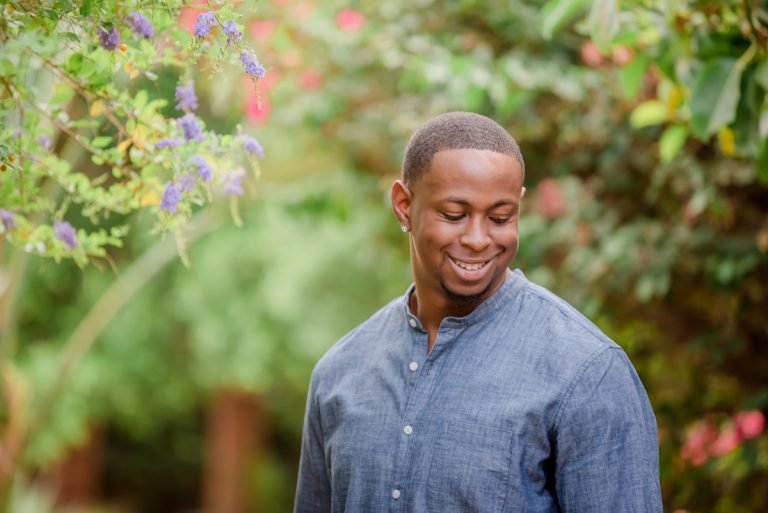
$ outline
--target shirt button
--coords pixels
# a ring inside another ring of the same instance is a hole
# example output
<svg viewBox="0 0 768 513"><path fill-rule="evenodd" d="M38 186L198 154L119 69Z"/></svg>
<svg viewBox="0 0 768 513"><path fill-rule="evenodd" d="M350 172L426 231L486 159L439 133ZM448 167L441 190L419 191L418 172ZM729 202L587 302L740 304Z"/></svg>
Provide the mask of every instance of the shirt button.
<svg viewBox="0 0 768 513"><path fill-rule="evenodd" d="M401 494L400 490L396 489L394 489L391 494L392 498L396 500L400 498Z"/></svg>
<svg viewBox="0 0 768 513"><path fill-rule="evenodd" d="M413 372L415 372L418 368L418 363L414 361L409 364L409 369Z"/></svg>
<svg viewBox="0 0 768 513"><path fill-rule="evenodd" d="M408 322L409 324L412 328L416 328L417 327L417 323L415 319L413 318L409 318Z"/></svg>
<svg viewBox="0 0 768 513"><path fill-rule="evenodd" d="M403 428L403 432L407 435L411 435L413 432L413 428L411 425L407 425Z"/></svg>

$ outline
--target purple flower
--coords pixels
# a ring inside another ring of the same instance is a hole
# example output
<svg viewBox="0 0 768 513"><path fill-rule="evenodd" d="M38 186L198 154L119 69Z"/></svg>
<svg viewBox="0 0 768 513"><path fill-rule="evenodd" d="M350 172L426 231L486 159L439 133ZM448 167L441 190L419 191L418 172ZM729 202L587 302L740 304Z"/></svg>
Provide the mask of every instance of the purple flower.
<svg viewBox="0 0 768 513"><path fill-rule="evenodd" d="M210 181L212 177L212 171L210 167L204 158L199 156L194 156L190 158L190 162L196 167L197 175L202 179L206 181Z"/></svg>
<svg viewBox="0 0 768 513"><path fill-rule="evenodd" d="M134 11L129 14L126 21L134 33L147 39L148 39L154 35L155 31L150 21L143 15Z"/></svg>
<svg viewBox="0 0 768 513"><path fill-rule="evenodd" d="M213 12L206 12L199 15L196 22L194 26L194 35L199 38L203 38L207 36L210 32L211 28L219 24Z"/></svg>
<svg viewBox="0 0 768 513"><path fill-rule="evenodd" d="M194 85L192 81L190 81L185 84L177 86L175 92L175 98L177 102L176 107L178 110L193 111L198 108L198 101L194 89Z"/></svg>
<svg viewBox="0 0 768 513"><path fill-rule="evenodd" d="M37 138L37 142L39 146L43 149L47 151L51 149L53 142L50 136L46 135L42 135Z"/></svg>
<svg viewBox="0 0 768 513"><path fill-rule="evenodd" d="M175 138L169 138L164 138L159 141L155 144L155 149L174 148L180 145L181 141Z"/></svg>
<svg viewBox="0 0 768 513"><path fill-rule="evenodd" d="M66 221L56 220L54 222L54 234L57 239L63 242L71 248L75 248L78 244L75 230L71 224Z"/></svg>
<svg viewBox="0 0 768 513"><path fill-rule="evenodd" d="M120 37L116 29L114 28L109 29L109 31L103 28L99 28L98 31L99 40L102 47L107 50L115 50L120 42Z"/></svg>
<svg viewBox="0 0 768 513"><path fill-rule="evenodd" d="M168 183L165 188L160 206L160 209L170 213L175 213L178 208L178 204L182 196L182 190L181 186L173 183Z"/></svg>
<svg viewBox="0 0 768 513"><path fill-rule="evenodd" d="M5 209L0 209L0 218L5 229L6 230L10 230L14 228L16 224L15 216L9 211Z"/></svg>
<svg viewBox="0 0 768 513"><path fill-rule="evenodd" d="M202 141L203 137L201 129L197 119L194 114L189 113L178 119L177 122L180 127L183 131L186 139L188 142L193 140Z"/></svg>
<svg viewBox="0 0 768 513"><path fill-rule="evenodd" d="M190 190L195 186L195 177L189 174L185 174L179 178L179 184L182 192L186 192Z"/></svg>
<svg viewBox="0 0 768 513"><path fill-rule="evenodd" d="M244 148L250 153L260 157L264 157L264 152L263 148L260 144L254 137L247 135L242 135L241 138Z"/></svg>
<svg viewBox="0 0 768 513"><path fill-rule="evenodd" d="M224 195L235 196L242 196L244 192L242 184L242 180L244 176L244 172L241 170L237 170L239 171L234 171L227 175L226 180L222 188L222 192Z"/></svg>
<svg viewBox="0 0 768 513"><path fill-rule="evenodd" d="M259 63L257 58L253 51L249 50L242 50L240 54L240 60L246 73L256 78L262 77L265 73L265 68Z"/></svg>
<svg viewBox="0 0 768 513"><path fill-rule="evenodd" d="M18 138L16 137L21 137L24 133L24 132L23 128L19 127L16 127L12 132L11 137Z"/></svg>
<svg viewBox="0 0 768 513"><path fill-rule="evenodd" d="M241 33L235 21L227 21L222 24L223 29L227 37L227 44L231 44L239 42L241 37Z"/></svg>

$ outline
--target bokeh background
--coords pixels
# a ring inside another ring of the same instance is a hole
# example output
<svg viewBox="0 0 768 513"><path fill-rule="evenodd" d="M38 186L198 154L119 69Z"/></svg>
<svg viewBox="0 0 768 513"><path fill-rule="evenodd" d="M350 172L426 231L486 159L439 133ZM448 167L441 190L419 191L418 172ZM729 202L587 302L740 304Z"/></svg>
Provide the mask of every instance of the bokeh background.
<svg viewBox="0 0 768 513"><path fill-rule="evenodd" d="M521 223L521 247L515 266L577 307L627 350L643 380L658 418L664 510L679 513L755 513L768 511L768 439L763 424L768 405L768 121L766 49L768 9L756 1L660 1L414 0L364 1L264 0L229 2L267 72L256 87L237 68L202 59L194 64L199 116L215 131L253 133L265 149L259 180L249 181L239 205L242 227L232 220L227 205L210 205L212 228L188 246L189 267L175 257L131 296L114 300L120 307L104 328L89 328L95 342L62 381L56 381L65 345L110 287L159 238L148 215L133 215L124 247L109 250L109 259L84 265L36 256L1 239L0 321L5 347L0 435L5 455L18 430L19 411L50 407L43 424L24 434L25 454L6 463L4 511L27 513L62 511L143 512L286 512L291 511L307 383L313 364L333 342L410 284L407 244L389 210L388 193L410 133L430 116L450 110L476 111L496 119L517 138L525 156L527 193ZM180 75L171 69L152 82L136 80L125 86L171 102ZM210 2L181 11L176 22L187 31ZM2 8L38 8L46 2L3 2ZM53 402L43 406L38 396L54 386Z"/></svg>

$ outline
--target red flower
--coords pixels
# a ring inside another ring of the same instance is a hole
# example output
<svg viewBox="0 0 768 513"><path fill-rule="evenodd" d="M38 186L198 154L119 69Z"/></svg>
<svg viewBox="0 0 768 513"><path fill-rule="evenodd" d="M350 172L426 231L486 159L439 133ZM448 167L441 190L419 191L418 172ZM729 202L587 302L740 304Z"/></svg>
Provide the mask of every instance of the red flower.
<svg viewBox="0 0 768 513"><path fill-rule="evenodd" d="M366 23L366 17L360 12L353 9L341 9L336 16L336 24L342 31L349 32L356 32L363 28Z"/></svg>

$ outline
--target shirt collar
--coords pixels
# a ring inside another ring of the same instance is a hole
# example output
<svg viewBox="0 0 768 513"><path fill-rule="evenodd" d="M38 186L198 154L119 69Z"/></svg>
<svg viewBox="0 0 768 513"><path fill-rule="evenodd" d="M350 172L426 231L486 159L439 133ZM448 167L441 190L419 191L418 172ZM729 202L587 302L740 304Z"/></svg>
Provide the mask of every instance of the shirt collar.
<svg viewBox="0 0 768 513"><path fill-rule="evenodd" d="M527 281L523 273L519 269L515 269L505 280L499 288L487 299L466 316L458 317L450 316L443 319L441 326L452 327L459 327L468 326L477 322L491 315L514 298ZM415 284L412 283L408 288L402 299L403 310L405 317L405 321L414 328L424 331L422 323L411 311L409 305L409 299L411 295L415 290Z"/></svg>

